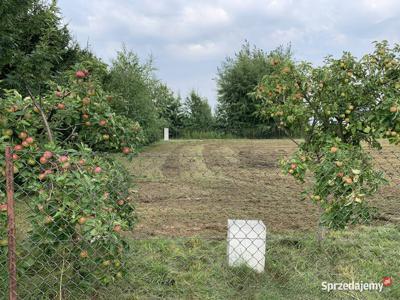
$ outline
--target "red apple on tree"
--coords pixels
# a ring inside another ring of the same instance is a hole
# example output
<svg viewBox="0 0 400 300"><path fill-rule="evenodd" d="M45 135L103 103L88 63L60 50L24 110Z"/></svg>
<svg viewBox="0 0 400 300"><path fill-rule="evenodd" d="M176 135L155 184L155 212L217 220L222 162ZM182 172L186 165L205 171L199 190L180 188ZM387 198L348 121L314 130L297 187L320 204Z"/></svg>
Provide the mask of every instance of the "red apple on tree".
<svg viewBox="0 0 400 300"><path fill-rule="evenodd" d="M4 212L7 211L7 205L5 202L4 204L0 204L0 212Z"/></svg>
<svg viewBox="0 0 400 300"><path fill-rule="evenodd" d="M129 154L131 151L132 150L128 147L123 147L122 152L125 154Z"/></svg>
<svg viewBox="0 0 400 300"><path fill-rule="evenodd" d="M63 97L63 93L60 91L56 91L55 93L56 97Z"/></svg>
<svg viewBox="0 0 400 300"><path fill-rule="evenodd" d="M19 133L18 136L20 139L25 140L28 136L28 135L26 131L23 131Z"/></svg>
<svg viewBox="0 0 400 300"><path fill-rule="evenodd" d="M63 103L59 103L58 102L57 107L59 110L64 110L65 108L65 104Z"/></svg>
<svg viewBox="0 0 400 300"><path fill-rule="evenodd" d="M14 148L15 151L19 151L23 150L24 147L21 145L15 145Z"/></svg>
<svg viewBox="0 0 400 300"><path fill-rule="evenodd" d="M342 179L346 184L350 184L349 185L353 183L353 179L350 177L343 177Z"/></svg>
<svg viewBox="0 0 400 300"><path fill-rule="evenodd" d="M70 168L71 166L72 165L68 162L64 162L62 165L62 168L66 170Z"/></svg>
<svg viewBox="0 0 400 300"><path fill-rule="evenodd" d="M102 171L101 167L98 166L94 168L94 172L97 174L101 173Z"/></svg>
<svg viewBox="0 0 400 300"><path fill-rule="evenodd" d="M84 259L84 258L88 258L89 254L88 256L88 251L87 250L83 250L82 252L81 250L80 257Z"/></svg>
<svg viewBox="0 0 400 300"><path fill-rule="evenodd" d="M75 74L76 77L80 79L85 78L86 76L85 72L81 70L78 70Z"/></svg>
<svg viewBox="0 0 400 300"><path fill-rule="evenodd" d="M9 112L14 113L18 111L18 107L16 106L11 106L8 110Z"/></svg>
<svg viewBox="0 0 400 300"><path fill-rule="evenodd" d="M43 157L45 157L47 159L51 159L53 157L53 153L50 151L45 151L43 155Z"/></svg>
<svg viewBox="0 0 400 300"><path fill-rule="evenodd" d="M71 166L72 165L68 162L64 162L61 167L65 170L68 170Z"/></svg>
<svg viewBox="0 0 400 300"><path fill-rule="evenodd" d="M100 126L105 126L107 123L107 121L105 120L100 120L99 123Z"/></svg>
<svg viewBox="0 0 400 300"><path fill-rule="evenodd" d="M82 99L82 104L85 105L89 105L90 103L91 102L89 97L86 97Z"/></svg>
<svg viewBox="0 0 400 300"><path fill-rule="evenodd" d="M48 161L46 157L42 156L42 158L41 156L39 160L41 164L46 164Z"/></svg>
<svg viewBox="0 0 400 300"><path fill-rule="evenodd" d="M122 229L120 225L115 225L113 229L115 233L116 231L118 234L121 230Z"/></svg>
<svg viewBox="0 0 400 300"><path fill-rule="evenodd" d="M32 144L34 141L33 137L27 137L25 141L29 144Z"/></svg>
<svg viewBox="0 0 400 300"><path fill-rule="evenodd" d="M68 161L69 160L68 156L62 155L64 156L60 156L58 160L59 160L60 163L64 163Z"/></svg>

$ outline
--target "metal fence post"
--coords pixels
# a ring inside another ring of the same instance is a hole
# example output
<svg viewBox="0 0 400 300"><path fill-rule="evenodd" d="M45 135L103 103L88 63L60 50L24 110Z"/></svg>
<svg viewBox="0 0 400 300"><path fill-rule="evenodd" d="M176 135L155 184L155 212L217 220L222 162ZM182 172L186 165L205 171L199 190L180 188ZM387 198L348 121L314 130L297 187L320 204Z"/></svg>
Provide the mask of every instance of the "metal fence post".
<svg viewBox="0 0 400 300"><path fill-rule="evenodd" d="M16 232L15 225L14 202L14 179L13 162L11 150L11 146L7 146L5 151L6 169L6 178L7 200L7 214L8 218L7 222L8 234L8 254L9 288L9 300L17 300L17 291L16 268Z"/></svg>

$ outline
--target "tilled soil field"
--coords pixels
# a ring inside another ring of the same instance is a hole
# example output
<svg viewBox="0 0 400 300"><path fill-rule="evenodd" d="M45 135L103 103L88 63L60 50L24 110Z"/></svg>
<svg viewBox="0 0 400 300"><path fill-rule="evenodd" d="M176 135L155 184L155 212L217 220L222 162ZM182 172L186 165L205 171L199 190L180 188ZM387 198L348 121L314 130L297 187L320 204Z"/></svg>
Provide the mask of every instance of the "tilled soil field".
<svg viewBox="0 0 400 300"><path fill-rule="evenodd" d="M318 208L309 201L301 201L301 192L305 187L288 176L281 174L278 164L279 159L287 156L297 148L291 140L238 140L180 140L157 144L149 147L129 163L129 169L137 186L136 203L139 220L134 233L135 236L145 238L163 236L179 237L200 236L211 238L223 238L226 234L227 219L259 219L264 221L269 232L306 231L315 230L318 218ZM372 201L373 205L378 207L379 215L374 223L400 223L400 148L386 145L382 151L372 153L376 160L377 167L384 170L390 183L382 188Z"/></svg>

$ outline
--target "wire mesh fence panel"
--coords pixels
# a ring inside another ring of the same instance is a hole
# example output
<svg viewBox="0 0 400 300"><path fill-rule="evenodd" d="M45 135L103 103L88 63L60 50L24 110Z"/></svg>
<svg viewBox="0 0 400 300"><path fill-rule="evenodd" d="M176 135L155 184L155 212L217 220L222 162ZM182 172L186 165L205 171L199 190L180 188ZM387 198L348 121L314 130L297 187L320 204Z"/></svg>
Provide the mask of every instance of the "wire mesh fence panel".
<svg viewBox="0 0 400 300"><path fill-rule="evenodd" d="M304 252L314 242L301 240L306 233L318 231L320 213L317 201L330 201L335 197L354 203L368 203L377 209L367 213L358 206L348 210L348 215L338 214L337 218L364 218L365 223L380 224L399 224L400 201L399 153L397 147L385 145L381 151L367 149L377 170L382 171L388 182L371 195L359 195L351 190L336 189L336 184L351 184L343 179L338 163L320 175L328 177L326 199L316 199L315 191L310 190L302 196L303 190L311 187L314 179L308 174L303 185L282 172L278 161L289 156L296 150L296 145L287 140L211 140L183 141L179 140L159 143L146 149L131 160L117 156L105 156L82 152L59 153L55 150L48 153L13 151L17 254L17 293L21 299L255 299L267 291L269 282L282 280L285 275L277 270L282 267L274 256L288 258L292 251L304 256L304 264L294 266L301 269L314 259L326 260L316 252ZM0 298L6 298L8 291L6 223L6 213L1 213L0 276ZM334 256L333 247L327 244L323 254L329 257ZM3 176L0 205L4 205L5 193ZM357 170L353 171L351 179L357 181Z"/></svg>
<svg viewBox="0 0 400 300"><path fill-rule="evenodd" d="M13 154L14 188L17 252L17 293L20 299L87 299L107 297L108 286L122 280L124 276L124 259L129 250L129 244L123 235L123 231L130 231L136 220L129 192L131 187L126 171L112 160L97 155L73 151L59 153L55 150L42 152L16 150ZM7 250L7 242L0 249L5 254ZM6 269L2 269L2 278L6 278ZM2 238L5 233L2 226ZM2 287L1 292L8 290ZM7 283L2 279L2 284Z"/></svg>

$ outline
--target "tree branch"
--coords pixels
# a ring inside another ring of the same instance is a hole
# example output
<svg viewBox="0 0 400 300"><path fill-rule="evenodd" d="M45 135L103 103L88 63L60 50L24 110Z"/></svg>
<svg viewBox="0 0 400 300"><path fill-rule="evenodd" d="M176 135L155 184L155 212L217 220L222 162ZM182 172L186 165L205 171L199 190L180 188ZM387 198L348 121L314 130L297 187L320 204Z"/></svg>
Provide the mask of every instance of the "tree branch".
<svg viewBox="0 0 400 300"><path fill-rule="evenodd" d="M52 132L51 130L45 114L41 106L36 100L28 86L26 88L34 105L39 111L43 121L47 134L50 143L54 142ZM38 100L41 102L41 99Z"/></svg>
<svg viewBox="0 0 400 300"><path fill-rule="evenodd" d="M72 136L73 138L73 134L74 135L77 128L75 125L71 133L64 141L64 142L68 141Z"/></svg>

